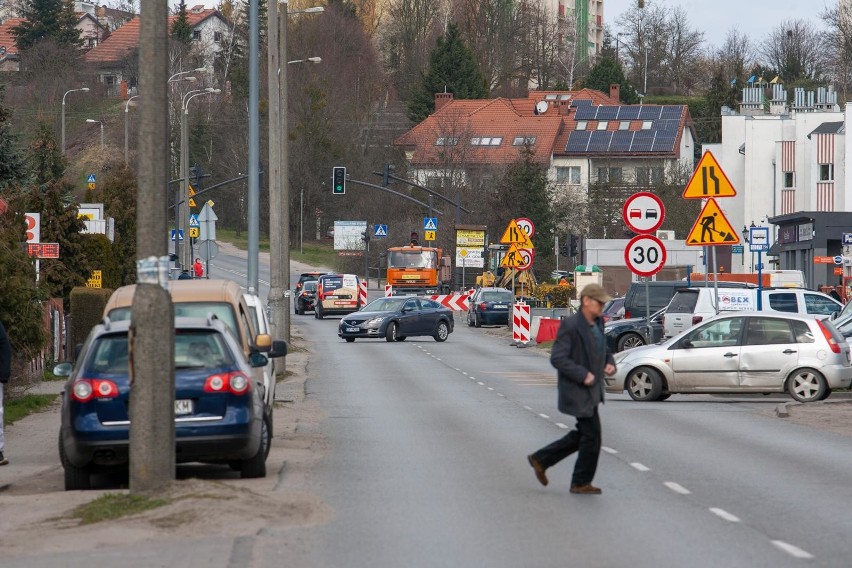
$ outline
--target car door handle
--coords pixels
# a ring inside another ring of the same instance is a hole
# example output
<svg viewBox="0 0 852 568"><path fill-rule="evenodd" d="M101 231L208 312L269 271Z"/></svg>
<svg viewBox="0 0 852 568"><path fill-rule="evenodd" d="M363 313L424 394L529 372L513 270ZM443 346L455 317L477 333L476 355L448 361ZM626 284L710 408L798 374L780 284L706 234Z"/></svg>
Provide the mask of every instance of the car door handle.
<svg viewBox="0 0 852 568"><path fill-rule="evenodd" d="M784 354L792 354L797 352L796 350L788 349L787 349L782 352Z"/></svg>
<svg viewBox="0 0 852 568"><path fill-rule="evenodd" d="M737 356L737 354L735 353L729 352L725 354L724 353L724 357L729 358Z"/></svg>

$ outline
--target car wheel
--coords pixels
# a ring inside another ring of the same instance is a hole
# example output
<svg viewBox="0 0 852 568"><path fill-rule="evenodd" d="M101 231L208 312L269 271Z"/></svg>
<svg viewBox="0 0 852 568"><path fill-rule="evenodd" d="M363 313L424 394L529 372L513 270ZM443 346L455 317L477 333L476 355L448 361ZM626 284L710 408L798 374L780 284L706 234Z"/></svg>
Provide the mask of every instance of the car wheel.
<svg viewBox="0 0 852 568"><path fill-rule="evenodd" d="M788 379L787 384L787 389L790 395L796 400L803 403L822 400L828 390L828 386L823 376L813 369L799 369L792 374Z"/></svg>
<svg viewBox="0 0 852 568"><path fill-rule="evenodd" d="M390 322L386 330L386 341L390 342L394 342L397 340L398 326L397 322Z"/></svg>
<svg viewBox="0 0 852 568"><path fill-rule="evenodd" d="M619 352L624 350L629 349L640 346L645 345L645 341L640 335L633 333L628 333L619 338L617 345Z"/></svg>
<svg viewBox="0 0 852 568"><path fill-rule="evenodd" d="M87 490L91 488L91 479L89 470L86 468L80 468L72 465L67 459L62 442L60 433L59 445L60 461L64 470L64 486L66 491L81 490Z"/></svg>
<svg viewBox="0 0 852 568"><path fill-rule="evenodd" d="M299 315L304 315L305 311L306 310L302 309L297 305L295 311L296 314Z"/></svg>
<svg viewBox="0 0 852 568"><path fill-rule="evenodd" d="M832 393L832 391L830 388L826 388L824 393L820 400L824 400L828 398Z"/></svg>
<svg viewBox="0 0 852 568"><path fill-rule="evenodd" d="M261 443L256 455L246 460L242 460L240 470L241 478L261 478L266 476L266 457L269 451L271 444L271 430L268 423L268 419L265 415L262 420Z"/></svg>
<svg viewBox="0 0 852 568"><path fill-rule="evenodd" d="M662 380L658 371L649 367L638 367L630 372L627 377L626 384L629 396L637 401L655 401L660 399L663 389Z"/></svg>
<svg viewBox="0 0 852 568"><path fill-rule="evenodd" d="M474 316L474 326L477 328L481 328L482 323L479 315L475 313Z"/></svg>
<svg viewBox="0 0 852 568"><path fill-rule="evenodd" d="M467 324L469 327L473 327L474 325L474 323L471 317L470 311L469 313L468 311L467 318Z"/></svg>
<svg viewBox="0 0 852 568"><path fill-rule="evenodd" d="M355 338L353 337L347 337L345 338L344 338L346 342L351 343L355 341Z"/></svg>
<svg viewBox="0 0 852 568"><path fill-rule="evenodd" d="M664 401L670 398L671 397L671 393L664 393L660 395L657 400L660 401Z"/></svg>
<svg viewBox="0 0 852 568"><path fill-rule="evenodd" d="M448 337L449 333L449 327L445 321L439 321L437 325L436 330L434 336L435 341L440 342L446 341Z"/></svg>
<svg viewBox="0 0 852 568"><path fill-rule="evenodd" d="M397 336L396 341L399 342L405 341L407 338L407 336Z"/></svg>

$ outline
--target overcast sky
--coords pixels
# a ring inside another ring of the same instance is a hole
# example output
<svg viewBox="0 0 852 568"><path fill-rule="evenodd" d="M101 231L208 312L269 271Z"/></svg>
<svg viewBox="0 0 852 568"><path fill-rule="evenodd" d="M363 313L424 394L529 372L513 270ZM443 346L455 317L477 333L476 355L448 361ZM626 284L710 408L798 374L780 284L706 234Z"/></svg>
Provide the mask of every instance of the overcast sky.
<svg viewBox="0 0 852 568"><path fill-rule="evenodd" d="M659 0L664 6L682 6L688 11L690 24L704 31L705 44L719 46L730 28L736 27L750 35L758 43L783 21L789 19L799 19L810 20L814 26L823 27L819 15L827 5L832 6L836 5L836 0ZM619 30L617 23L619 16L636 4L636 0L603 0L605 22L616 34Z"/></svg>

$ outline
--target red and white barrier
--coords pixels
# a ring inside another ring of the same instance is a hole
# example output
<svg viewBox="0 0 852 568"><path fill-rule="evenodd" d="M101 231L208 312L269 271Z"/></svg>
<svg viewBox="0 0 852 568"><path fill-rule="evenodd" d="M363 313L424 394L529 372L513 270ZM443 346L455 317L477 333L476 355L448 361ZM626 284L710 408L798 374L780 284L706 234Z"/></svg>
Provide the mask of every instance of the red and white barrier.
<svg viewBox="0 0 852 568"><path fill-rule="evenodd" d="M521 342L525 344L529 342L531 337L530 323L531 323L531 306L520 302L513 304L513 341Z"/></svg>
<svg viewBox="0 0 852 568"><path fill-rule="evenodd" d="M452 310L459 311L467 311L469 307L469 295L465 293L466 294L433 295L427 296L431 300L435 301Z"/></svg>
<svg viewBox="0 0 852 568"><path fill-rule="evenodd" d="M363 280L359 280L359 305L362 306L366 305L368 302L368 297L367 293L368 291L367 282Z"/></svg>
<svg viewBox="0 0 852 568"><path fill-rule="evenodd" d="M385 297L389 297L393 296L393 286L386 283L385 288Z"/></svg>

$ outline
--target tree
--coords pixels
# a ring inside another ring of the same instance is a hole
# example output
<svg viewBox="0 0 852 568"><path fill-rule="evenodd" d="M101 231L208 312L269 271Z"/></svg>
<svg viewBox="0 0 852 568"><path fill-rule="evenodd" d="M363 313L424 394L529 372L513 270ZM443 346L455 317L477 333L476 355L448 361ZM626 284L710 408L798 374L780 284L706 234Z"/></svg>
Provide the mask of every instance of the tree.
<svg viewBox="0 0 852 568"><path fill-rule="evenodd" d="M585 87L598 90L608 94L611 85L616 84L620 85L620 101L626 104L635 104L639 102L639 98L634 88L627 80L622 69L621 65L614 60L607 57L601 57L598 62L590 71L583 84Z"/></svg>
<svg viewBox="0 0 852 568"><path fill-rule="evenodd" d="M82 47L82 40L79 32L76 28L77 22L73 0L28 0L21 6L21 16L24 20L11 30L16 39L16 43L19 49L23 51L30 49L44 39L51 38L65 48L76 49Z"/></svg>
<svg viewBox="0 0 852 568"><path fill-rule="evenodd" d="M177 17L172 24L170 35L172 39L185 45L189 45L192 40L193 36L193 31L192 27L189 23L188 18L185 0L180 0L180 1L177 11Z"/></svg>
<svg viewBox="0 0 852 568"><path fill-rule="evenodd" d="M36 136L30 148L30 170L34 178L35 183L42 185L61 178L64 174L67 163L53 137L53 131L45 122L39 121L37 127Z"/></svg>
<svg viewBox="0 0 852 568"><path fill-rule="evenodd" d="M723 77L731 81L745 82L747 70L755 64L755 55L754 48L748 35L733 27L728 32L722 45L716 50L715 61Z"/></svg>
<svg viewBox="0 0 852 568"><path fill-rule="evenodd" d="M821 33L809 22L802 20L786 20L772 30L761 46L761 52L767 65L778 73L786 84L792 84L803 80L814 82L822 80L825 70L823 42Z"/></svg>
<svg viewBox="0 0 852 568"><path fill-rule="evenodd" d="M827 29L826 37L829 48L829 52L826 58L826 65L831 74L839 92L841 100L848 100L850 92L852 92L852 4L840 2L836 7L826 8L821 17Z"/></svg>
<svg viewBox="0 0 852 568"><path fill-rule="evenodd" d="M482 99L488 97L488 88L474 56L461 39L459 30L454 24L450 24L445 35L438 38L436 46L431 53L429 67L420 84L409 102L408 109L409 118L415 123L420 122L434 111L434 94L440 92L449 92L459 99Z"/></svg>
<svg viewBox="0 0 852 568"><path fill-rule="evenodd" d="M686 10L681 6L677 6L669 11L668 24L668 55L665 75L669 86L674 94L685 93L691 85L690 77L694 76L697 62L700 57L704 36L703 32L690 27Z"/></svg>
<svg viewBox="0 0 852 568"><path fill-rule="evenodd" d="M2 102L5 95L5 85L0 85L0 196L7 195L25 181L28 175L25 161L21 155L18 146L18 137L12 130L10 123L12 112Z"/></svg>
<svg viewBox="0 0 852 568"><path fill-rule="evenodd" d="M94 198L104 203L105 216L114 218L114 240L111 245L110 250L115 263L100 267L104 272L104 287L115 287L136 282L136 226L137 180L135 171L123 164L110 169L103 182L99 183Z"/></svg>

